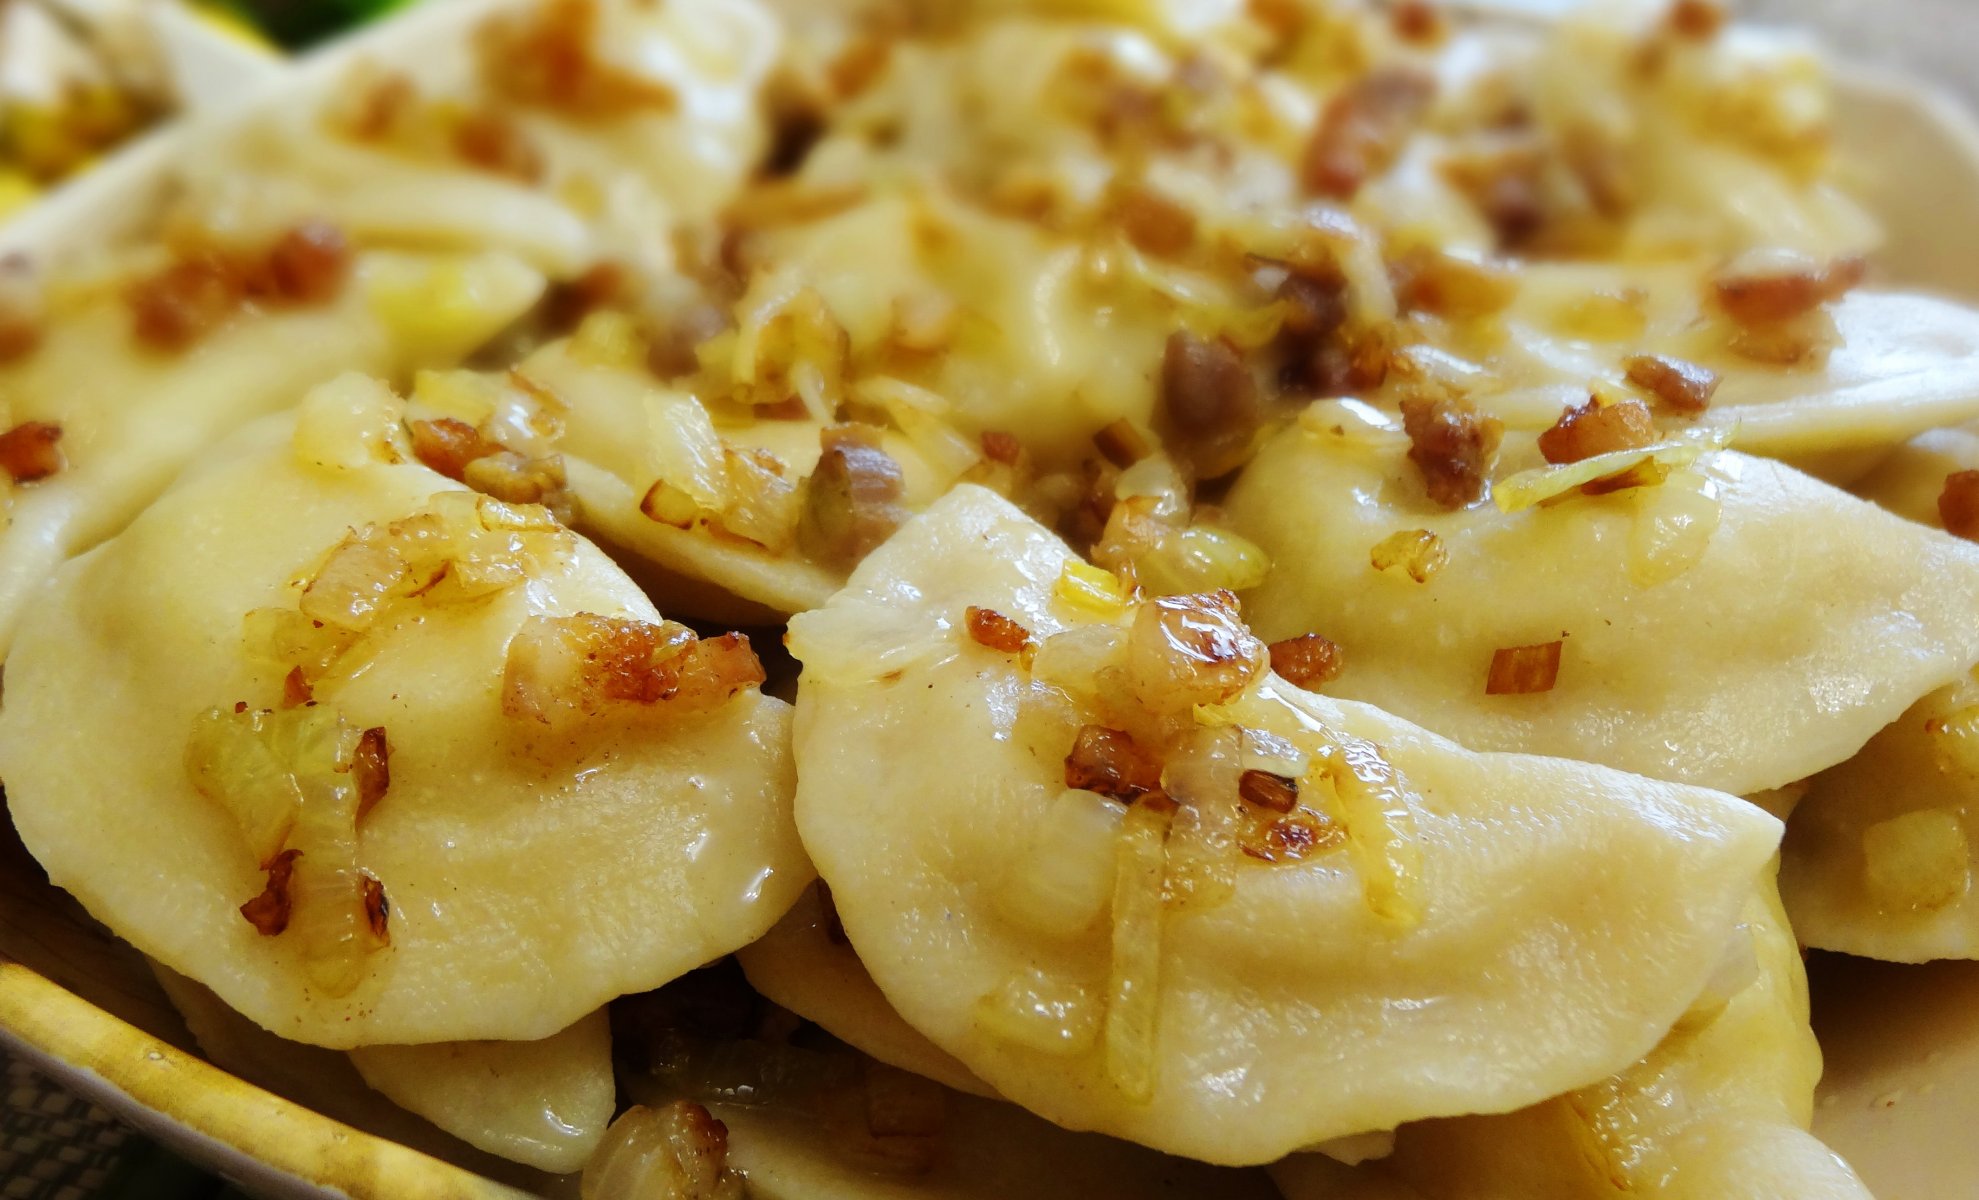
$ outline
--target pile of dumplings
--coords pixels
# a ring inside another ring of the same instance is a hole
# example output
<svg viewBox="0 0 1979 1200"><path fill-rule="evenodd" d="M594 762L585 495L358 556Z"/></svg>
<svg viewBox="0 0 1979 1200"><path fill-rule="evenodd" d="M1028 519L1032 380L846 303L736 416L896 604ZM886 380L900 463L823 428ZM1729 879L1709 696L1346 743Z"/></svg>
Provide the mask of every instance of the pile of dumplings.
<svg viewBox="0 0 1979 1200"><path fill-rule="evenodd" d="M1365 1200L1864 1200L1852 1169L1807 1132L1819 1073L1801 947L1907 962L1979 956L1968 815L1979 758L1979 312L1886 281L1876 219L1843 187L1826 65L1800 41L1729 25L1715 0L1603 1L1545 25L1356 0L462 0L314 62L252 112L196 128L119 209L0 263L1 777L18 835L54 881L151 962L208 1056L251 1079L353 1078L539 1190L610 1200L1065 1196Z"/></svg>

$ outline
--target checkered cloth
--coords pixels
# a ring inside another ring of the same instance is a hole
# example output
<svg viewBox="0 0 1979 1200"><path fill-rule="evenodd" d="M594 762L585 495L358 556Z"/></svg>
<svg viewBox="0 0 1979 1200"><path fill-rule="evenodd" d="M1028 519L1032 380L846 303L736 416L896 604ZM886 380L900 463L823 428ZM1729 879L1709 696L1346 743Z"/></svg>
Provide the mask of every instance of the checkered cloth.
<svg viewBox="0 0 1979 1200"><path fill-rule="evenodd" d="M0 1200L96 1200L142 1143L108 1111L66 1092L23 1064L6 1060L4 1105L0 1110Z"/></svg>

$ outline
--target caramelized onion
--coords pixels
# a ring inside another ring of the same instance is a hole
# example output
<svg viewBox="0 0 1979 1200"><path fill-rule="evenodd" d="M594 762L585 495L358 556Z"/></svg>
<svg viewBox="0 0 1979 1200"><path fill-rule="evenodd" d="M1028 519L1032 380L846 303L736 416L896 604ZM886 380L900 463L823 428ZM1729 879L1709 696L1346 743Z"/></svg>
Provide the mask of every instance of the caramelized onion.
<svg viewBox="0 0 1979 1200"><path fill-rule="evenodd" d="M1161 786L1162 767L1158 758L1124 731L1088 724L1078 729L1073 746L1064 759L1064 782L1067 788L1096 792L1126 803Z"/></svg>
<svg viewBox="0 0 1979 1200"><path fill-rule="evenodd" d="M1408 456L1422 474L1431 501L1451 510L1476 502L1485 492L1486 480L1502 434L1502 425L1497 419L1482 416L1465 400L1455 398L1430 400L1408 399L1401 401L1404 429L1411 442Z"/></svg>
<svg viewBox="0 0 1979 1200"><path fill-rule="evenodd" d="M1127 813L1119 843L1112 907L1113 921L1106 1015L1102 1032L1107 1077L1130 1103L1148 1103L1157 1085L1159 992L1167 834L1175 814L1175 804L1157 793L1138 799Z"/></svg>
<svg viewBox="0 0 1979 1200"><path fill-rule="evenodd" d="M1282 814L1289 813L1297 806L1299 791L1298 780L1265 771L1252 769L1243 771L1239 778L1239 795L1245 801L1259 808Z"/></svg>
<svg viewBox="0 0 1979 1200"><path fill-rule="evenodd" d="M879 431L865 425L843 425L822 430L823 451L813 472L804 483L802 508L797 527L797 541L806 554L820 562L844 568L855 564L892 534L908 515L899 502L904 493L904 480L898 463L881 448Z"/></svg>
<svg viewBox="0 0 1979 1200"><path fill-rule="evenodd" d="M1196 219L1191 210L1144 184L1131 184L1120 189L1112 203L1112 216L1130 242L1147 253L1162 256L1175 256L1187 250L1196 238Z"/></svg>
<svg viewBox="0 0 1979 1200"><path fill-rule="evenodd" d="M597 1151L585 1165L579 1187L580 1200L746 1200L743 1178L727 1167L728 1128L700 1104L680 1099L658 1109L637 1104L613 1121Z"/></svg>
<svg viewBox="0 0 1979 1200"><path fill-rule="evenodd" d="M1128 691L1144 708L1153 713L1185 713L1197 706L1222 704L1243 691L1262 671L1266 655L1264 645L1242 624L1235 595L1227 591L1160 598L1141 604L1129 631L1125 669Z"/></svg>
<svg viewBox="0 0 1979 1200"><path fill-rule="evenodd" d="M467 465L474 460L502 452L502 445L485 437L474 427L456 418L442 418L435 420L412 420L407 425L414 455L423 465L457 482L463 479Z"/></svg>
<svg viewBox="0 0 1979 1200"><path fill-rule="evenodd" d="M539 182L544 175L544 156L512 117L495 110L477 109L462 114L454 128L452 140L455 153L464 161L483 170L531 184Z"/></svg>
<svg viewBox="0 0 1979 1200"><path fill-rule="evenodd" d="M1519 290L1516 277L1504 266L1439 250L1417 248L1401 256L1392 266L1397 302L1406 310L1423 311L1454 319L1472 319L1497 313L1509 305Z"/></svg>
<svg viewBox="0 0 1979 1200"><path fill-rule="evenodd" d="M1541 644L1504 648L1495 651L1488 673L1485 689L1486 695L1514 695L1543 693L1552 690L1557 680L1563 643L1560 639Z"/></svg>
<svg viewBox="0 0 1979 1200"><path fill-rule="evenodd" d="M18 484L32 483L58 473L66 464L58 445L64 433L59 423L40 421L25 421L0 434L0 467Z"/></svg>
<svg viewBox="0 0 1979 1200"><path fill-rule="evenodd" d="M1861 258L1845 258L1823 263L1793 251L1757 250L1746 253L1717 272L1711 280L1712 293L1720 307L1741 325L1752 326L1790 320L1846 293L1863 279L1866 265Z"/></svg>
<svg viewBox="0 0 1979 1200"><path fill-rule="evenodd" d="M1727 21L1729 15L1724 5L1716 0L1674 0L1666 16L1666 25L1676 36L1695 41L1707 41L1716 37Z"/></svg>
<svg viewBox="0 0 1979 1200"><path fill-rule="evenodd" d="M1116 467L1124 469L1150 456L1154 451L1147 438L1128 419L1120 418L1108 424L1093 435L1093 442L1104 458Z"/></svg>
<svg viewBox="0 0 1979 1200"><path fill-rule="evenodd" d="M1965 470L1947 474L1938 501L1938 510L1945 530L1955 536L1969 540L1979 540L1979 470Z"/></svg>
<svg viewBox="0 0 1979 1200"><path fill-rule="evenodd" d="M1657 441L1653 419L1646 405L1632 398L1623 398L1605 403L1591 396L1584 404L1566 409L1556 423L1538 437L1538 446L1547 462L1557 465L1585 460L1600 455L1644 448Z"/></svg>
<svg viewBox="0 0 1979 1200"><path fill-rule="evenodd" d="M1242 465L1263 419L1254 379L1242 355L1228 339L1201 339L1183 329L1168 337L1162 362L1159 397L1167 429L1167 445L1188 462L1198 479L1215 479Z"/></svg>
<svg viewBox="0 0 1979 1200"><path fill-rule="evenodd" d="M488 22L481 31L482 77L492 88L519 102L552 109L580 119L607 119L641 111L670 111L678 105L678 94L662 80L637 73L599 57L598 46L602 32L598 0L553 0Z"/></svg>
<svg viewBox="0 0 1979 1200"><path fill-rule="evenodd" d="M1706 367L1680 359L1657 355L1634 355L1623 360L1627 379L1655 396L1671 409L1686 414L1700 413L1706 409L1720 382L1718 374Z"/></svg>
<svg viewBox="0 0 1979 1200"><path fill-rule="evenodd" d="M1309 690L1314 690L1338 676L1344 665L1342 653L1338 645L1318 633L1308 633L1268 645L1268 652L1271 669L1291 684Z"/></svg>
<svg viewBox="0 0 1979 1200"><path fill-rule="evenodd" d="M1029 630L1016 621L994 610L971 606L966 609L965 620L969 635L977 644L1006 653L1019 653L1034 644Z"/></svg>
<svg viewBox="0 0 1979 1200"><path fill-rule="evenodd" d="M263 891L239 907L240 914L263 936L278 936L287 929L291 914L290 885L294 862L301 852L288 849L278 854L266 868L266 882Z"/></svg>
<svg viewBox="0 0 1979 1200"><path fill-rule="evenodd" d="M1421 851L1416 839L1413 792L1376 744L1352 737L1343 737L1327 748L1316 764L1332 789L1344 824L1349 848L1360 871L1367 905L1378 917L1402 926L1414 925L1421 917Z"/></svg>
<svg viewBox="0 0 1979 1200"><path fill-rule="evenodd" d="M257 275L263 282L254 290L265 298L295 304L322 304L334 299L341 291L350 273L351 251L341 231L325 222L309 221L288 230L271 247Z"/></svg>
<svg viewBox="0 0 1979 1200"><path fill-rule="evenodd" d="M390 786L389 757L391 753L385 729L381 727L372 727L362 731L353 754L352 771L358 791L357 817L361 820L385 795Z"/></svg>
<svg viewBox="0 0 1979 1200"><path fill-rule="evenodd" d="M582 613L565 617L532 616L511 641L503 675L502 709L506 716L554 725L579 717L595 717L620 706L649 707L665 702L675 711L705 711L719 706L744 688L762 683L765 675L746 637L734 632L703 641L685 626Z"/></svg>
<svg viewBox="0 0 1979 1200"><path fill-rule="evenodd" d="M1429 530L1400 530L1374 546L1370 552L1370 565L1379 572L1399 567L1416 583L1424 583L1448 563L1448 552L1438 537Z"/></svg>
<svg viewBox="0 0 1979 1200"><path fill-rule="evenodd" d="M158 272L133 282L125 291L125 301L131 312L134 334L143 345L162 351L182 351L231 318L240 306L247 292L239 271L215 255L175 262Z"/></svg>
<svg viewBox="0 0 1979 1200"><path fill-rule="evenodd" d="M1435 84L1433 78L1408 68L1381 67L1348 84L1328 102L1305 149L1301 175L1308 192L1339 199L1351 199L1367 180L1385 171L1400 153L1403 144L1434 96Z"/></svg>

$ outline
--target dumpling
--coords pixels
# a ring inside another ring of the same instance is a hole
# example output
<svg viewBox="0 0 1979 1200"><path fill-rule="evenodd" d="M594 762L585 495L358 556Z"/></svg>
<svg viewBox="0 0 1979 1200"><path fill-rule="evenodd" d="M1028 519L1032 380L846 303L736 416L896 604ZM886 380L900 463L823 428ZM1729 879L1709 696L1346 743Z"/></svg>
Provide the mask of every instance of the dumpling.
<svg viewBox="0 0 1979 1200"><path fill-rule="evenodd" d="M352 1049L349 1056L366 1083L387 1098L480 1149L554 1174L578 1171L601 1142L615 1110L617 1095L613 1074L609 1022L603 1009L551 1037L536 1041L450 1042L408 1046L371 1046Z"/></svg>
<svg viewBox="0 0 1979 1200"><path fill-rule="evenodd" d="M758 692L762 669L739 634L705 640L668 621L600 553L533 507L494 503L403 459L400 404L383 387L349 377L324 386L296 413L246 430L114 539L68 567L38 596L14 656L0 720L0 764L15 825L52 879L141 951L212 988L226 1003L282 1037L331 1047L550 1037L619 995L652 987L751 941L777 920L812 876L790 821L789 707Z"/></svg>
<svg viewBox="0 0 1979 1200"><path fill-rule="evenodd" d="M1979 957L1979 904L1971 895L1971 855L1967 831L1973 800L1979 796L1979 759L1970 746L1979 727L1979 682L1968 676L1921 699L1849 759L1813 777L1793 813L1783 851L1781 889L1801 941L1816 947L1902 962Z"/></svg>
<svg viewBox="0 0 1979 1200"><path fill-rule="evenodd" d="M1869 472L1850 486L1854 493L1894 513L1923 524L1943 529L1944 521L1939 501L1945 490L1948 477L1954 473L1979 469L1979 432L1963 427L1933 429L1921 434L1894 450Z"/></svg>
<svg viewBox="0 0 1979 1200"><path fill-rule="evenodd" d="M923 1076L956 1091L993 1098L994 1091L899 1017L873 982L838 926L836 914L815 888L807 892L775 927L736 955L752 987L773 1002L813 1022L846 1043L884 1063Z"/></svg>
<svg viewBox="0 0 1979 1200"><path fill-rule="evenodd" d="M861 961L905 1020L1003 1095L1063 1126L1107 1132L1215 1163L1264 1163L1302 1146L1430 1115L1516 1108L1601 1077L1646 1054L1697 994L1735 924L1750 879L1773 851L1778 823L1728 797L1557 760L1473 754L1377 710L1308 695L1261 670L1264 649L1236 620L1228 594L1130 604L1043 528L985 489L961 486L869 557L830 606L795 618L787 641L800 661L797 822Z"/></svg>
<svg viewBox="0 0 1979 1200"><path fill-rule="evenodd" d="M1430 505L1402 434L1345 406L1320 404L1268 445L1231 490L1226 512L1232 527L1265 548L1275 566L1245 602L1259 634L1275 639L1316 632L1340 644L1345 666L1328 693L1376 704L1476 746L1557 755L1742 794L1791 783L1845 758L1913 702L1979 660L1979 551L1901 520L1780 464L1731 452L1708 454L1659 484L1588 497L1566 486L1559 501L1506 512L1488 502L1449 512ZM1377 545L1424 530L1447 562L1417 583L1404 569L1371 566ZM1490 684L1494 661L1552 656L1558 676Z"/></svg>
<svg viewBox="0 0 1979 1200"><path fill-rule="evenodd" d="M1309 1155L1294 1156L1271 1170L1287 1200L1519 1200L1627 1195L1662 1200L1869 1200L1869 1193L1846 1164L1807 1132L1822 1058L1809 1025L1806 981L1797 945L1769 881L1748 901L1741 927L1749 937L1706 1003L1702 1003L1643 1061L1599 1083L1514 1113L1403 1125L1389 1157L1350 1169Z"/></svg>

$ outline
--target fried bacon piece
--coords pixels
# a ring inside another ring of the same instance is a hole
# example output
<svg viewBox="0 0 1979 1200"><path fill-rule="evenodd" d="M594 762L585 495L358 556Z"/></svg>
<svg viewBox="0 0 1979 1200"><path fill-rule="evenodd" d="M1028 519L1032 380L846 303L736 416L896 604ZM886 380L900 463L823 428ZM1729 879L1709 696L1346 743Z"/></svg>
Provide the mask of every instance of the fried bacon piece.
<svg viewBox="0 0 1979 1200"><path fill-rule="evenodd" d="M663 702L676 711L703 711L718 707L742 689L762 683L765 674L745 635L734 632L703 641L684 626L580 613L569 617L530 617L511 643L504 673L502 703L504 715L553 725L573 716L595 716L622 706L650 707Z"/></svg>
<svg viewBox="0 0 1979 1200"><path fill-rule="evenodd" d="M340 293L348 277L351 264L351 251L340 229L320 221L308 221L285 232L268 251L260 270L249 274L248 292L260 298L301 305L328 303Z"/></svg>
<svg viewBox="0 0 1979 1200"><path fill-rule="evenodd" d="M1204 339L1180 329L1167 338L1162 364L1159 393L1169 447L1187 462L1199 479L1215 479L1242 465L1263 419L1255 382L1241 352L1227 339Z"/></svg>
<svg viewBox="0 0 1979 1200"><path fill-rule="evenodd" d="M1948 474L1938 500L1938 509L1945 529L1955 536L1969 540L1979 541L1979 470L1964 470Z"/></svg>
<svg viewBox="0 0 1979 1200"><path fill-rule="evenodd" d="M1469 402L1457 397L1428 400L1407 398L1401 402L1404 428L1411 442L1409 457L1422 473L1431 501L1448 510L1474 503L1484 494L1488 474L1502 435L1501 422L1479 414Z"/></svg>
<svg viewBox="0 0 1979 1200"><path fill-rule="evenodd" d="M1486 695L1508 695L1535 694L1550 691L1555 685L1559 670L1563 641L1556 640L1546 643L1495 650L1488 674L1485 689Z"/></svg>
<svg viewBox="0 0 1979 1200"><path fill-rule="evenodd" d="M1601 454L1641 448L1651 444L1657 439L1653 419L1646 405L1630 397L1606 403L1591 397L1585 404L1566 409L1557 422L1538 437L1538 446L1547 461L1554 464L1577 462Z"/></svg>
<svg viewBox="0 0 1979 1200"><path fill-rule="evenodd" d="M1138 797L1159 790L1162 763L1124 731L1088 724L1079 728L1073 747L1064 759L1064 779L1067 787L1090 790L1123 802L1131 802Z"/></svg>
<svg viewBox="0 0 1979 1200"><path fill-rule="evenodd" d="M1788 321L1844 294L1863 280L1867 266L1860 257L1849 257L1822 264L1803 255L1779 252L1751 252L1730 263L1711 279L1712 292L1719 306L1739 324L1749 326Z"/></svg>
<svg viewBox="0 0 1979 1200"><path fill-rule="evenodd" d="M292 906L290 888L294 862L301 852L293 849L281 851L266 867L266 883L262 892L239 907L240 914L263 936L281 935L289 924Z"/></svg>
<svg viewBox="0 0 1979 1200"><path fill-rule="evenodd" d="M183 351L231 318L246 298L246 284L237 268L217 256L204 255L175 262L156 273L135 281L126 289L125 300L132 313L134 335L146 346L163 351Z"/></svg>
<svg viewBox="0 0 1979 1200"><path fill-rule="evenodd" d="M1393 162L1434 95L1434 80L1416 70L1381 67L1347 86L1328 102L1306 147L1301 176L1308 192L1338 199L1351 199L1368 179L1381 173Z"/></svg>
<svg viewBox="0 0 1979 1200"><path fill-rule="evenodd" d="M841 425L822 430L823 451L813 472L803 484L803 502L798 524L798 543L805 553L820 562L845 567L855 564L882 542L907 518L901 503L905 481L898 463L882 449L879 430L863 425Z"/></svg>
<svg viewBox="0 0 1979 1200"><path fill-rule="evenodd" d="M995 610L971 606L965 612L966 626L971 639L982 646L1007 653L1018 653L1034 644L1032 635L1025 626Z"/></svg>
<svg viewBox="0 0 1979 1200"><path fill-rule="evenodd" d="M1312 690L1336 678L1344 667L1344 657L1338 645L1318 633L1308 633L1270 644L1268 648L1271 669L1282 678L1300 688Z"/></svg>
<svg viewBox="0 0 1979 1200"><path fill-rule="evenodd" d="M59 423L26 420L0 435L0 467L18 484L30 483L49 477L64 468L65 462L59 446L63 430Z"/></svg>
<svg viewBox="0 0 1979 1200"><path fill-rule="evenodd" d="M1623 363L1629 382L1649 392L1671 409L1686 414L1696 414L1706 410L1720 382L1718 374L1710 369L1688 361L1666 356L1644 354L1627 357Z"/></svg>

